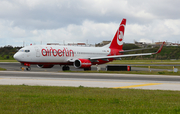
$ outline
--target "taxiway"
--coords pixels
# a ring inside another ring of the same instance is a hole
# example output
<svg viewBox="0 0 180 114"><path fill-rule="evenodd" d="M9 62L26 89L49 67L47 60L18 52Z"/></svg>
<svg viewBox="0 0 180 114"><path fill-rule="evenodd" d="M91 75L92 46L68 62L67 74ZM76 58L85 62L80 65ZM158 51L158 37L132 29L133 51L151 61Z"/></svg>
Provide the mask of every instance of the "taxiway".
<svg viewBox="0 0 180 114"><path fill-rule="evenodd" d="M61 67L58 65L52 68L48 69L44 69L38 68L34 65L31 66L31 71L23 71L19 68L21 67L20 63L0 63L0 67L5 68L8 70L6 71L0 71L0 85L28 85L49 86L72 86L77 87L82 86L86 87L113 88L127 88L140 89L161 90L176 90L180 91L180 77L178 76L156 75L150 75L128 74L117 74L95 73L72 73L62 72ZM146 68L132 68L132 70L149 70ZM76 69L73 67L71 67L71 70L83 70L81 69ZM92 66L92 70L96 70L96 66ZM105 66L101 66L103 71L104 69L105 71ZM151 70L156 70L160 71L160 69L153 69Z"/></svg>
<svg viewBox="0 0 180 114"><path fill-rule="evenodd" d="M110 74L90 73L72 73L52 72L34 72L14 71L8 71L10 72L4 71L0 71L0 84L3 85L29 85L50 86L72 86L76 87L81 86L87 87L114 88L129 88L140 89L161 90L180 90L180 77L178 76L173 76L153 75L146 75L126 74Z"/></svg>

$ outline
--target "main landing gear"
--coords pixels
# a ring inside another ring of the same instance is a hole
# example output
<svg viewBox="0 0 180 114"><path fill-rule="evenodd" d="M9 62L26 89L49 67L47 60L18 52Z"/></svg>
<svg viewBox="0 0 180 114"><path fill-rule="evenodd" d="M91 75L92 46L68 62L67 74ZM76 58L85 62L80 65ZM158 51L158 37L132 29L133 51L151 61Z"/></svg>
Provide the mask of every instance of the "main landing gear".
<svg viewBox="0 0 180 114"><path fill-rule="evenodd" d="M66 65L65 64L62 68L62 71L66 71L70 70L70 67ZM89 68L84 68L84 71L90 71L91 69L91 67L87 67Z"/></svg>
<svg viewBox="0 0 180 114"><path fill-rule="evenodd" d="M84 71L90 71L91 69L91 67L87 67L89 68L84 68Z"/></svg>
<svg viewBox="0 0 180 114"><path fill-rule="evenodd" d="M65 64L62 68L63 72L64 71L70 70L70 67L66 65Z"/></svg>

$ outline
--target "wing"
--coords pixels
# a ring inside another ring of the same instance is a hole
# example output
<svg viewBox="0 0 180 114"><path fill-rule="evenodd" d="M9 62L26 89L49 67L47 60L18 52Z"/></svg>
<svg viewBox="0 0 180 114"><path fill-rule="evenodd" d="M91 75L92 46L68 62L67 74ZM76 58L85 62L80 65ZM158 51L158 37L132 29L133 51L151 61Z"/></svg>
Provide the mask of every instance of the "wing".
<svg viewBox="0 0 180 114"><path fill-rule="evenodd" d="M94 60L103 59L107 59L112 58L116 59L124 57L138 56L149 55L151 55L160 53L162 49L165 42L163 42L163 43L160 47L157 52L153 53L146 53L138 54L134 54L120 55L110 56L98 57L94 57L90 58L90 60Z"/></svg>

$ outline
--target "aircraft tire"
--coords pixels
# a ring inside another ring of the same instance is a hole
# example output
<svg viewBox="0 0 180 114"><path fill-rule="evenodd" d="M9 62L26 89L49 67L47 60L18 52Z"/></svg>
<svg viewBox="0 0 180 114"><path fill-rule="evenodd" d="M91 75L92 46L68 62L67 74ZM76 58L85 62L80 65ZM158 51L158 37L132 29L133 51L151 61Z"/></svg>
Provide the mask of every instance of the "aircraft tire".
<svg viewBox="0 0 180 114"><path fill-rule="evenodd" d="M62 67L62 70L65 71L70 70L70 67L65 65L65 66Z"/></svg>
<svg viewBox="0 0 180 114"><path fill-rule="evenodd" d="M87 68L84 68L84 71L90 71L91 69L91 67Z"/></svg>
<svg viewBox="0 0 180 114"><path fill-rule="evenodd" d="M29 71L31 70L31 67L26 67L26 70Z"/></svg>

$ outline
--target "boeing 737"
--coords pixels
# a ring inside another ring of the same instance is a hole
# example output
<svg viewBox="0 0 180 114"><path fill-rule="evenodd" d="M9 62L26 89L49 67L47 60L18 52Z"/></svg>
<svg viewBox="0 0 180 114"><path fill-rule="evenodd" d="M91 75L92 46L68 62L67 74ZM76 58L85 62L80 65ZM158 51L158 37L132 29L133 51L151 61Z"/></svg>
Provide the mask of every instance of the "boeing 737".
<svg viewBox="0 0 180 114"><path fill-rule="evenodd" d="M151 55L156 54L161 52L163 45L161 46L157 52L153 53L132 54L130 54L124 55L124 52L135 51L133 50L123 50L123 42L125 29L126 23L126 19L123 19L113 39L112 40L109 44L102 47L86 47L70 46L50 45L32 45L21 48L13 57L23 65L26 66L26 70L31 70L30 64L36 64L38 67L43 68L51 68L55 65L63 65L62 69L63 71L67 70L71 70L70 69L69 65L74 65L75 68L82 68L85 70L91 70L91 66L93 65L100 64L104 64L123 57L138 56L147 55Z"/></svg>

